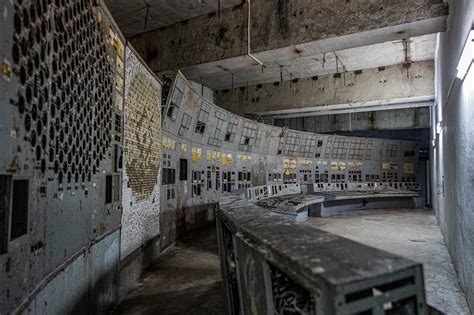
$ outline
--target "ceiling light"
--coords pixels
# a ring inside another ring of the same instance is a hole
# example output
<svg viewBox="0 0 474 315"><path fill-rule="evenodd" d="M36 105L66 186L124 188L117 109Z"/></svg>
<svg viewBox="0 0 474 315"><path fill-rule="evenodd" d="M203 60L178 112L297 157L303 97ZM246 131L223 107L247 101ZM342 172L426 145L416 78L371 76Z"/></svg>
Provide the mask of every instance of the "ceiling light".
<svg viewBox="0 0 474 315"><path fill-rule="evenodd" d="M457 68L457 72L456 77L462 80L463 80L468 72L473 62L474 56L474 30L471 30L469 34L468 38L464 46Z"/></svg>
<svg viewBox="0 0 474 315"><path fill-rule="evenodd" d="M439 121L436 128L436 132L437 134L441 134L442 130L442 121Z"/></svg>

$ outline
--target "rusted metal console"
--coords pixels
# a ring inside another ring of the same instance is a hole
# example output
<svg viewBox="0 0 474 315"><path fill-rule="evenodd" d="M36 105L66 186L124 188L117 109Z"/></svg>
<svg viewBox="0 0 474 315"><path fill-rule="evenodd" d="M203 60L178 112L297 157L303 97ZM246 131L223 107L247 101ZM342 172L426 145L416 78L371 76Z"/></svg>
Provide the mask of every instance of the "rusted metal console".
<svg viewBox="0 0 474 315"><path fill-rule="evenodd" d="M407 259L283 218L242 198L242 193L220 198L216 215L218 239L222 274L229 314L428 314L425 299L422 265Z"/></svg>

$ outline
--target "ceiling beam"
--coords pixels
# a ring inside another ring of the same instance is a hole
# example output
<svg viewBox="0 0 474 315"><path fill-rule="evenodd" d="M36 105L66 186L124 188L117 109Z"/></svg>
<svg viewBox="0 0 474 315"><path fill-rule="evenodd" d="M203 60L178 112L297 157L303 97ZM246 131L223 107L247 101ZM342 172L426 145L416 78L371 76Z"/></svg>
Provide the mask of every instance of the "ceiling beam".
<svg viewBox="0 0 474 315"><path fill-rule="evenodd" d="M302 109L294 109L275 111L251 113L264 118L282 119L287 118L294 118L312 116L354 113L404 109L408 109L424 107L430 107L434 105L434 95L427 96L403 98L388 100L380 100L364 102L354 102L342 104L338 104L323 106L310 107Z"/></svg>
<svg viewBox="0 0 474 315"><path fill-rule="evenodd" d="M321 1L296 0L261 0L251 2L251 55L265 64L300 58L379 43L441 32L445 30L449 6L441 0L367 0L351 1L343 0ZM248 3L231 8L223 9L220 15L212 14L198 17L160 29L141 34L130 39L133 45L153 70L159 74L180 69L184 74L191 73L197 77L233 73L245 67L258 66L248 55Z"/></svg>

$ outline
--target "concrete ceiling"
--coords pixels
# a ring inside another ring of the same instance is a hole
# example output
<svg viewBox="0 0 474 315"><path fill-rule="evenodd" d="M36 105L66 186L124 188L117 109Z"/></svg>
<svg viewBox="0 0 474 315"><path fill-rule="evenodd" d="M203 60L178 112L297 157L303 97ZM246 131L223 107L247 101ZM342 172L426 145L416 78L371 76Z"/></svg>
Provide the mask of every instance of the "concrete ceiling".
<svg viewBox="0 0 474 315"><path fill-rule="evenodd" d="M402 39L370 45L365 44L355 38L355 43L340 46L339 50L332 50L337 48L316 42L302 44L296 43L292 46L253 53L256 58L264 63L264 68L249 57L244 55L195 65L179 69L187 78L204 85L214 90L220 90L300 78L325 75L339 72L360 70L403 63L406 59L406 53ZM181 22L197 16L204 15L241 4L246 0L105 0L117 23L125 36L129 37L151 30ZM436 34L419 36L408 38L408 60L412 62L434 59ZM158 73L162 75L173 75L176 70ZM391 30L393 34L401 33ZM351 46L356 48L343 49Z"/></svg>
<svg viewBox="0 0 474 315"><path fill-rule="evenodd" d="M194 17L199 16L218 11L219 7L222 9L234 6L240 4L244 0L104 0L116 21L123 34L127 37L133 36L148 31L190 19Z"/></svg>
<svg viewBox="0 0 474 315"><path fill-rule="evenodd" d="M214 90L220 90L250 85L254 85L298 78L317 76L339 72L360 70L404 63L405 59L404 41L398 40L321 54L313 54L306 48L303 53L296 56L283 51L281 53L269 52L256 53L255 56L264 63L265 67L258 65L248 57L244 56L179 69L189 79L202 84ZM412 62L434 59L436 34L409 38L408 58ZM291 49L298 50L298 44Z"/></svg>

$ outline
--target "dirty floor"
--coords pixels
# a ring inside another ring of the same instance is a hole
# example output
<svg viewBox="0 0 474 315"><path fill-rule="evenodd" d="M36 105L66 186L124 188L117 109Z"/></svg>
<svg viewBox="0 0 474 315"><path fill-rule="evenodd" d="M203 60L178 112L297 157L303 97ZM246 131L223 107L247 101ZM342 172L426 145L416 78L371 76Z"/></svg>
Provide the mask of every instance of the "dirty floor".
<svg viewBox="0 0 474 315"><path fill-rule="evenodd" d="M131 292L120 301L113 314L220 314L225 314L223 293L218 255L216 233L215 228L210 228L196 233L190 234L162 257L149 269Z"/></svg>
<svg viewBox="0 0 474 315"><path fill-rule="evenodd" d="M306 224L423 263L428 304L447 314L470 314L467 305L466 300L458 284L453 266L435 217L430 210L384 210L382 211L369 211L337 216L330 218L319 218L311 217ZM114 314L225 314L223 291L220 276L215 229L211 228L190 235L162 257L144 276L130 293L122 298Z"/></svg>
<svg viewBox="0 0 474 315"><path fill-rule="evenodd" d="M433 212L429 210L383 210L379 211L367 211L325 218L311 217L305 224L348 238L373 247L377 248L423 263L426 289L426 296L428 304L447 314L470 314L465 297L458 283L454 269L436 218Z"/></svg>

